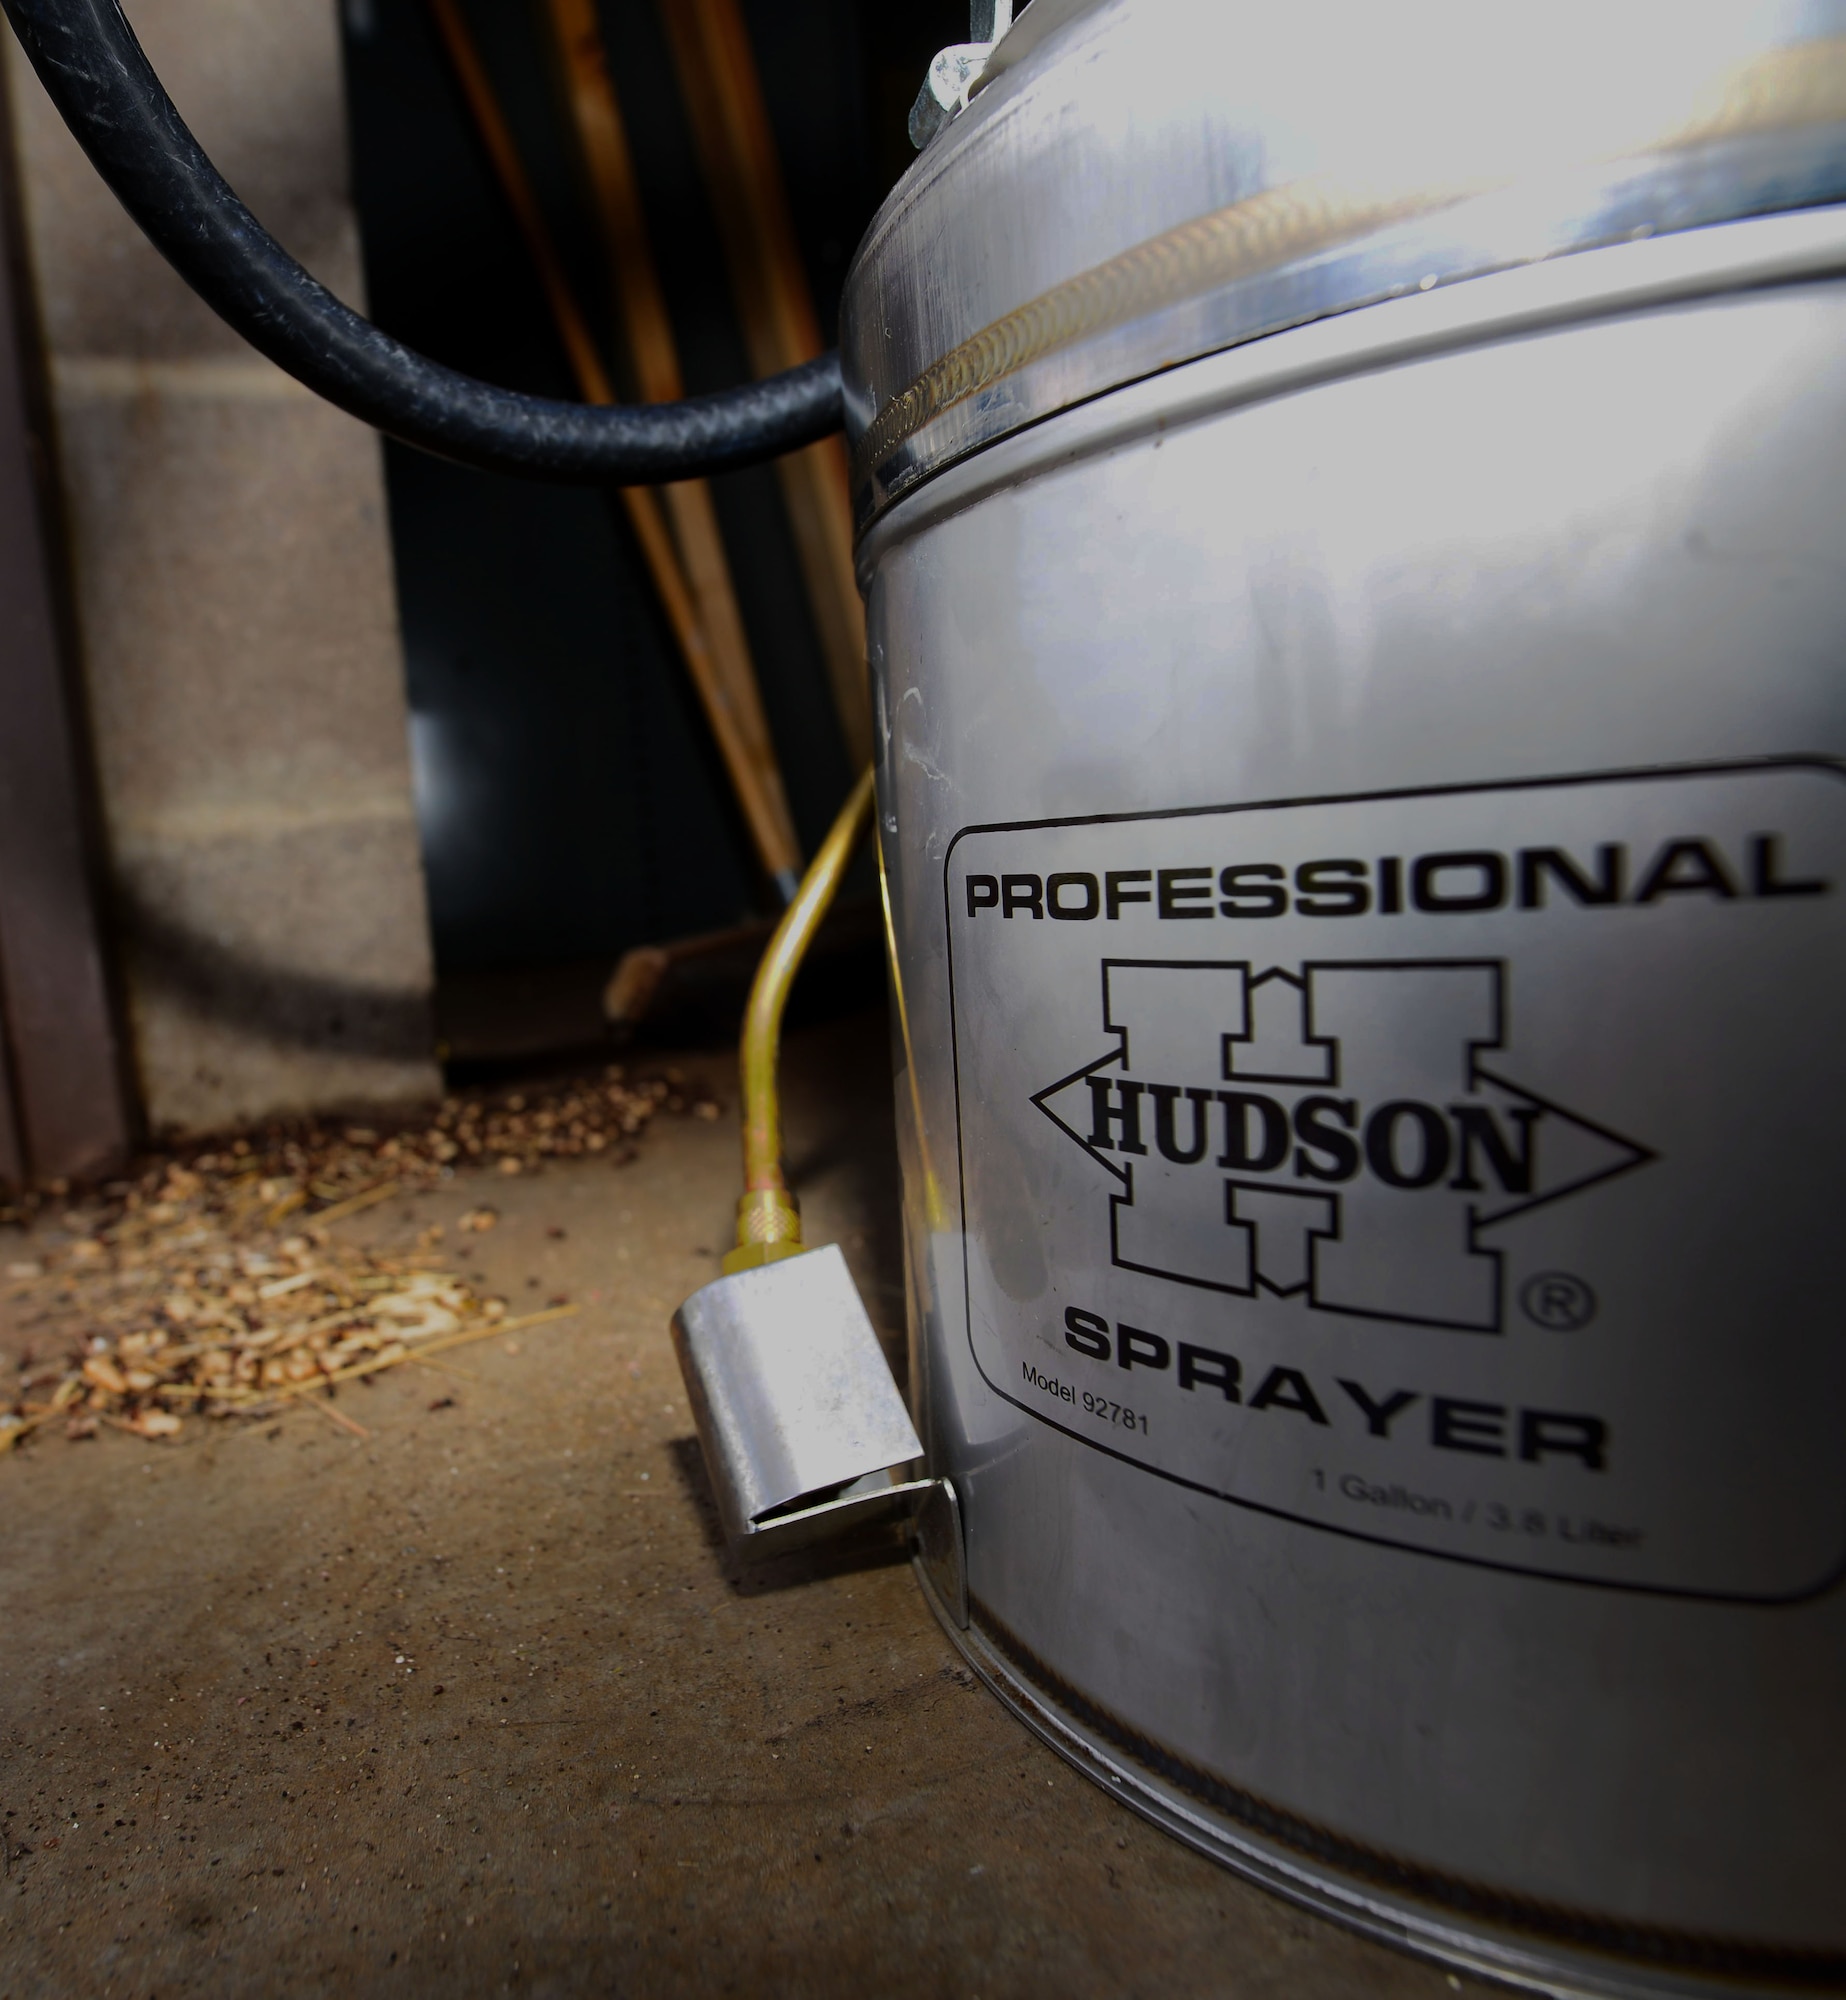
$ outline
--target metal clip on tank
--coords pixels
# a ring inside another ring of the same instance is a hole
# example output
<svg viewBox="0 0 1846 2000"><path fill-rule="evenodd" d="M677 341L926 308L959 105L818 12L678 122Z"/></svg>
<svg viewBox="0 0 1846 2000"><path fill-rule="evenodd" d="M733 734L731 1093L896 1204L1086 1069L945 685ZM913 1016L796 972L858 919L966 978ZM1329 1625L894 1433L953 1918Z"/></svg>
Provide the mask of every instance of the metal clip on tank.
<svg viewBox="0 0 1846 2000"><path fill-rule="evenodd" d="M966 107L972 93L978 86L998 42L1009 30L1015 10L1013 0L971 0L970 42L948 46L935 55L908 118L908 131L913 145L920 151L946 125Z"/></svg>
<svg viewBox="0 0 1846 2000"><path fill-rule="evenodd" d="M688 1298L672 1320L673 1337L727 1538L736 1549L775 1553L921 1508L921 1554L938 1594L965 1624L958 1509L946 1481L901 1477L924 1452L839 1247L805 1248L797 1205L783 1172L776 1069L781 1021L793 977L836 892L872 809L873 781L869 769L855 787L770 942L752 989L741 1046L745 1190L738 1204L737 1243L724 1259L723 1275Z"/></svg>

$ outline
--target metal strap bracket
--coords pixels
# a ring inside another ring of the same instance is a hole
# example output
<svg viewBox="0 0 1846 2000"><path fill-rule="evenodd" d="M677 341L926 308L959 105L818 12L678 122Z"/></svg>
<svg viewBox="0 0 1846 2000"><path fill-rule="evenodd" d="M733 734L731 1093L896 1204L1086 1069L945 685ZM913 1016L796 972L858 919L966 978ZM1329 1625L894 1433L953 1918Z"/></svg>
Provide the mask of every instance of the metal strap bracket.
<svg viewBox="0 0 1846 2000"><path fill-rule="evenodd" d="M733 1548L768 1553L805 1545L862 1523L910 1513L938 1482L903 1476L924 1452L839 1248L828 1246L723 1276L688 1297L672 1321L673 1338L726 1535Z"/></svg>

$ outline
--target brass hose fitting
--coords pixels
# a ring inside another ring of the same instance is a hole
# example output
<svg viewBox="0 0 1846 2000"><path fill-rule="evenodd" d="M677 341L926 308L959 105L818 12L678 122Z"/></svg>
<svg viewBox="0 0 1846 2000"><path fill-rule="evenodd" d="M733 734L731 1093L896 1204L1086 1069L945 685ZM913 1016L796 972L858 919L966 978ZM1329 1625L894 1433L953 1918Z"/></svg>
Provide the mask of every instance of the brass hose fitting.
<svg viewBox="0 0 1846 2000"><path fill-rule="evenodd" d="M858 781L813 860L764 953L750 994L740 1049L743 1104L744 1191L737 1206L737 1246L724 1257L722 1269L727 1274L798 1254L803 1250L798 1208L784 1174L777 1070L782 1019L794 977L832 903L860 837L870 819L874 795L872 771L869 767Z"/></svg>

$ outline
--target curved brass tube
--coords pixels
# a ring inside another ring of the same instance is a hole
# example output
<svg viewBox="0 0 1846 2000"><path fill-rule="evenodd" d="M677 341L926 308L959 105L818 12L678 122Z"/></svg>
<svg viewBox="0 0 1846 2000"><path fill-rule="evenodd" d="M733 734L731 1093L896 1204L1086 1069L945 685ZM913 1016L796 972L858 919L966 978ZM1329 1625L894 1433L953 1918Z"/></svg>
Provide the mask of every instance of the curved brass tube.
<svg viewBox="0 0 1846 2000"><path fill-rule="evenodd" d="M743 1111L744 1192L737 1206L737 1245L722 1261L726 1274L798 1253L803 1249L797 1205L784 1175L777 1070L781 1023L792 981L834 898L859 839L869 821L873 803L873 770L866 768L814 858L764 953L748 1001L740 1052Z"/></svg>

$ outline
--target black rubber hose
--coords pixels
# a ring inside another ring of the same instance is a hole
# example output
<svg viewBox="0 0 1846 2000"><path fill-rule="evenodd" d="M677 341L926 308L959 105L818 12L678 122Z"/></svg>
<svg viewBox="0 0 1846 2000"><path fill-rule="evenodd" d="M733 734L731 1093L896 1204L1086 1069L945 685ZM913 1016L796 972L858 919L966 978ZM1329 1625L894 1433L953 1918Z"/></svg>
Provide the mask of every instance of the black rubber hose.
<svg viewBox="0 0 1846 2000"><path fill-rule="evenodd" d="M282 249L217 173L168 97L115 0L0 0L40 80L99 173L144 232L191 286L257 350L333 404L398 439L471 466L565 481L640 485L721 472L788 452L840 428L843 396L836 354L745 387L673 403L610 408L555 401L497 389L418 355L345 306Z"/></svg>

